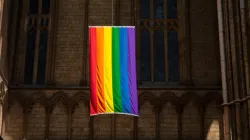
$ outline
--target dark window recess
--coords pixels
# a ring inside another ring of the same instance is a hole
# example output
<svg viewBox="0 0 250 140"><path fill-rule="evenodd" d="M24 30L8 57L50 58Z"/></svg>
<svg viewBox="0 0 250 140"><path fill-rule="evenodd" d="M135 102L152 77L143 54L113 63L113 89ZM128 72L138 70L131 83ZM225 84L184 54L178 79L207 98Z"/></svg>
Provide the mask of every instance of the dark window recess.
<svg viewBox="0 0 250 140"><path fill-rule="evenodd" d="M170 19L176 19L177 17L177 0L167 0L167 18Z"/></svg>
<svg viewBox="0 0 250 140"><path fill-rule="evenodd" d="M151 77L151 73L150 66L151 68L150 58L151 54L150 56L150 35L149 30L148 32L145 28L143 31L142 29L140 40L141 38L140 43L140 52L141 50L140 57L141 57L140 62L141 60L140 64L141 64L140 68L141 72L140 71L141 75L141 80L144 81L150 81Z"/></svg>
<svg viewBox="0 0 250 140"><path fill-rule="evenodd" d="M165 81L165 57L164 53L165 55L164 38L164 32L162 31L155 31L154 36L154 81Z"/></svg>
<svg viewBox="0 0 250 140"><path fill-rule="evenodd" d="M25 66L25 70L24 83L27 84L33 84L34 74L34 64L38 65L37 66L36 76L38 76L34 78L36 79L35 83L38 84L44 84L45 82L46 68L46 62L48 43L48 33L49 19L50 18L38 16L41 15L39 14L46 15L50 13L50 4L51 0L42 0L42 2L40 6L39 4L39 0L29 0L28 27L26 55ZM37 59L33 58L35 57L35 53L38 53ZM39 25L37 25L37 20L41 21ZM36 41L40 41L37 44ZM35 52L36 49L39 52ZM37 11L40 9L42 11ZM37 62L33 61L37 60Z"/></svg>
<svg viewBox="0 0 250 140"><path fill-rule="evenodd" d="M39 0L29 0L29 14L38 14L38 6Z"/></svg>
<svg viewBox="0 0 250 140"><path fill-rule="evenodd" d="M50 10L50 0L42 0L42 14L49 14Z"/></svg>
<svg viewBox="0 0 250 140"><path fill-rule="evenodd" d="M150 0L140 0L140 18L144 19L145 18L150 18L150 9L149 11L150 7Z"/></svg>
<svg viewBox="0 0 250 140"><path fill-rule="evenodd" d="M162 0L154 0L154 17L157 19L163 19L164 17L164 1Z"/></svg>
<svg viewBox="0 0 250 140"><path fill-rule="evenodd" d="M168 81L171 82L178 82L180 80L179 69L179 56L178 39L178 33L176 31L172 30L171 29L168 33L168 70L169 68L168 73Z"/></svg>
<svg viewBox="0 0 250 140"><path fill-rule="evenodd" d="M25 66L25 70L24 83L27 84L32 84L33 80L33 76L34 60L34 54L36 39L36 29L32 28L28 31L27 36L27 44L26 53Z"/></svg>
<svg viewBox="0 0 250 140"><path fill-rule="evenodd" d="M140 4L138 8L140 13L139 20L139 27L138 31L140 32L140 36L138 36L138 41L140 41L140 46L138 46L140 51L140 57L139 61L140 66L138 66L140 71L140 79L138 79L144 83L148 83L152 82L161 83L165 83L165 82L178 84L180 78L179 61L178 30L177 4L177 0L139 0ZM153 58L151 55L151 49L155 50L154 51Z"/></svg>
<svg viewBox="0 0 250 140"><path fill-rule="evenodd" d="M46 58L47 54L48 38L48 30L41 30L40 33L39 51L38 58L38 63L37 80L37 84L44 84L45 80L46 68Z"/></svg>

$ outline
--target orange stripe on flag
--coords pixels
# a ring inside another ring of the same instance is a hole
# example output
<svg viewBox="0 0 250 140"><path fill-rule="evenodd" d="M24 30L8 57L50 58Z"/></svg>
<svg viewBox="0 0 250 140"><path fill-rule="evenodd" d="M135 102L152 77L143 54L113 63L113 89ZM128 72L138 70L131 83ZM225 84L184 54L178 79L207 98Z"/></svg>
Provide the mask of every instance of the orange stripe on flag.
<svg viewBox="0 0 250 140"><path fill-rule="evenodd" d="M96 36L97 45L96 54L97 66L96 71L97 69L96 78L97 78L96 83L97 81L96 85L97 99L98 113L104 113L105 111L105 98L103 86L104 84L104 29L102 28L96 28L97 33Z"/></svg>

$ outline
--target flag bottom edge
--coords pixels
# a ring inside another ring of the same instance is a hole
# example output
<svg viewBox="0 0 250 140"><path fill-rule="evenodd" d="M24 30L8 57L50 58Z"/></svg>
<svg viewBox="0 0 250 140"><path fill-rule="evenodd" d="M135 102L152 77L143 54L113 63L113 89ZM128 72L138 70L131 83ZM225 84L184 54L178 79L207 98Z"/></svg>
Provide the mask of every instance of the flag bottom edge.
<svg viewBox="0 0 250 140"><path fill-rule="evenodd" d="M115 112L107 112L105 113L100 113L90 114L90 116L94 116L108 114L117 114L126 115L138 117L140 116L135 114L129 113Z"/></svg>

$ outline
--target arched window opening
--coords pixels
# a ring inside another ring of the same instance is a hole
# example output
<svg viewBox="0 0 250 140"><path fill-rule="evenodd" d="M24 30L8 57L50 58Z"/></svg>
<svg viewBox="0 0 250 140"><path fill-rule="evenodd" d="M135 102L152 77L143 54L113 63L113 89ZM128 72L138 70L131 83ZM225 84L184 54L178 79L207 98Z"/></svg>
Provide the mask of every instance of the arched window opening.
<svg viewBox="0 0 250 140"><path fill-rule="evenodd" d="M27 36L26 51L25 70L24 83L27 84L37 84L41 85L45 83L46 71L47 52L48 44L48 37L50 13L50 0L29 0L28 3L29 9L27 17Z"/></svg>
<svg viewBox="0 0 250 140"><path fill-rule="evenodd" d="M136 26L139 27L139 32L137 37L139 42L140 60L140 64L139 62L140 68L140 81L145 82L163 82L174 83L180 81L179 62L179 46L178 42L179 38L179 25L177 15L177 0L140 0L139 5L139 21Z"/></svg>

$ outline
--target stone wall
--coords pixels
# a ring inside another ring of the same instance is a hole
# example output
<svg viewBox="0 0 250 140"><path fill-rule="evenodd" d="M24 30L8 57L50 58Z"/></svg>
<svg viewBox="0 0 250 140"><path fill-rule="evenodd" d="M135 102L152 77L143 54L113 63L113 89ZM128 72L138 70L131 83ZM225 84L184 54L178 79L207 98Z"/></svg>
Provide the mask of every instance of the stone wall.
<svg viewBox="0 0 250 140"><path fill-rule="evenodd" d="M84 36L89 32L84 29L86 20L87 20L86 14L88 14L88 25L112 25L112 0L89 0L88 13L85 12L86 4L84 0L65 0L58 2L58 21L55 40L56 38L55 67L55 71L53 71L55 83L58 85L76 86L81 84L81 80L88 80L88 57L88 47L84 48L86 44L84 44ZM218 37L217 24L216 1L208 1L202 2L198 0L190 0L189 10L190 10L189 20L190 24L189 31L190 29L190 40L191 57L192 79L193 83L198 86L216 86L220 85L220 73L219 50ZM114 6L113 23L121 25L132 25L135 15L134 10L130 7L136 4L131 4L131 0L120 0L119 9L116 9L116 1L113 2ZM15 78L17 83L23 83L25 47L24 45L26 32L21 28L20 31L20 37L17 49L16 66L16 70ZM20 26L24 26L25 19L22 19ZM184 54L180 54L180 58L184 57ZM84 77L84 70L87 71ZM25 14L21 17L25 18Z"/></svg>
<svg viewBox="0 0 250 140"><path fill-rule="evenodd" d="M160 90L152 91L146 90L144 91L140 90L140 115L139 120L130 116L118 115L114 118L109 115L96 116L90 118L88 106L89 99L88 94L88 90L84 89L80 90L75 89L60 91L40 89L34 90L30 90L10 91L8 99L8 111L4 113L5 119L5 126L3 134L7 140L17 140L23 138L41 140L47 138L53 140L70 139L77 140L93 138L98 139L108 139L115 135L117 139L130 139L134 138L143 139L167 139L174 140L181 137L185 140L205 139L210 140L223 139L222 114L220 106L221 102L221 94L220 90L202 91L194 88L180 91ZM59 0L58 5L58 22L56 30L55 69L54 73L55 83L60 86L79 86L81 82L82 78L88 79L88 65L87 61L88 56L84 56L88 50L84 46L84 36L88 33L84 29L84 24L87 19L85 10L86 6L85 0ZM217 33L216 6L215 1L210 1L190 0L190 39L192 70L192 79L195 86L216 86L220 84L219 51ZM89 0L88 25L112 25L112 0ZM22 85L24 77L25 47L25 30L20 28L20 37L17 43L14 81ZM114 14L114 23L120 22L119 25L131 25L133 22L133 17L131 0L120 0L120 9L115 9L116 1L114 3L114 12L119 11L119 15ZM24 27L25 20L25 15L23 13L20 27ZM86 78L83 75L84 68L87 72ZM179 57L183 57L181 53Z"/></svg>
<svg viewBox="0 0 250 140"><path fill-rule="evenodd" d="M8 10L10 7L11 6L9 2L4 0L0 0L0 64L2 79L7 80L8 78L8 73L9 75L8 68L8 61L9 63L8 54L7 46L9 45L8 42L8 29L10 26L8 25L8 21L10 17L9 16L9 12Z"/></svg>
<svg viewBox="0 0 250 140"><path fill-rule="evenodd" d="M195 0L190 0L190 35L191 39L190 39L192 59L192 80L195 85L208 85L212 86L221 84L220 67L219 44L218 31L217 12L217 8L216 1L211 1L207 0L203 1Z"/></svg>
<svg viewBox="0 0 250 140"><path fill-rule="evenodd" d="M131 139L137 137L140 139L166 139L175 140L181 136L184 140L193 140L197 139L218 140L223 139L223 130L222 111L220 107L221 101L220 92L212 92L208 91L188 93L184 91L155 91L150 91L152 92L139 91L140 116L138 120L136 117L121 115L116 115L114 119L112 115L104 115L89 117L88 96L88 91L67 91L63 92L53 91L44 91L39 93L34 91L14 92L9 93L8 110L5 115L6 119L4 132L3 133L6 140L15 140L23 138L41 140L45 138L48 138L52 140L69 138L73 140L88 139L91 137L95 139L109 139L113 136L116 136L116 139Z"/></svg>
<svg viewBox="0 0 250 140"><path fill-rule="evenodd" d="M57 84L62 85L79 85L81 78L81 73L83 65L83 39L83 35L84 31L83 28L85 18L84 7L84 1L82 0L65 0L61 1L59 0L59 9L58 22L56 48L56 52L55 75L55 80Z"/></svg>

